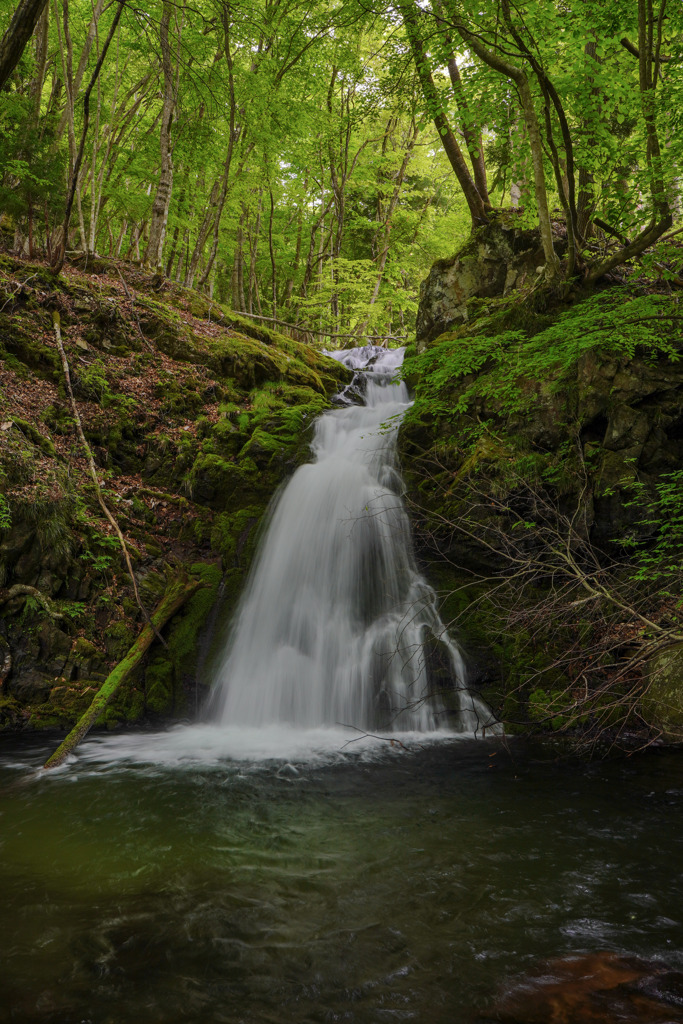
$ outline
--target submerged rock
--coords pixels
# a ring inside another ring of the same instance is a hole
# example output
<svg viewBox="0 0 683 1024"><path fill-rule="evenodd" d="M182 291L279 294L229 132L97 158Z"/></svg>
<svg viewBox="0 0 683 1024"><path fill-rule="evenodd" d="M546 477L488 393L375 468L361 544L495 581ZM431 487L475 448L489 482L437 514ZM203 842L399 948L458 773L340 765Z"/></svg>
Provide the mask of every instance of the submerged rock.
<svg viewBox="0 0 683 1024"><path fill-rule="evenodd" d="M657 962L603 951L582 956L569 957L548 963L536 973L519 981L501 996L489 1012L478 1018L479 1024L658 1024L672 1024L683 1021L683 974Z"/></svg>

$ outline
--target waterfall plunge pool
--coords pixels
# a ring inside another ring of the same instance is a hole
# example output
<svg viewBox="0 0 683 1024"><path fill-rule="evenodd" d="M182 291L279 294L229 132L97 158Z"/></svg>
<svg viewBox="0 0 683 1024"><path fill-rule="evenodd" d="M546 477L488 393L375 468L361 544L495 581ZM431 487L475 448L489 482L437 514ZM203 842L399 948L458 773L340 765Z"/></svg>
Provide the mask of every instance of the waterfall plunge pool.
<svg viewBox="0 0 683 1024"><path fill-rule="evenodd" d="M4 737L0 767L0 817L3 875L0 1023L5 1024L181 1024L305 1024L309 1022L470 1024L500 990L547 958L607 950L683 965L683 833L683 762L675 753L656 752L623 762L575 766L544 762L520 742L455 738L403 747L383 743L297 759L237 760L162 756L178 744L142 733L89 740L75 759L54 774L37 770L50 749L44 740Z"/></svg>
<svg viewBox="0 0 683 1024"><path fill-rule="evenodd" d="M438 614L435 596L415 563L395 459L395 433L409 400L404 386L390 383L402 354L362 350L343 357L353 365L372 365L362 405L324 414L316 424L312 463L298 470L276 503L221 665L212 724L90 738L58 771L39 770L50 750L44 738L4 737L0 760L0 839L2 862L0 1024L383 1024L466 1024L484 1019L517 1024L683 1021L683 976L668 975L669 1000L633 1017L626 1002L617 1013L585 1016L571 991L572 1015L548 1016L532 992L533 1013L487 1013L497 994L547 960L589 954L603 985L633 974L632 965L608 955L646 957L655 988L661 980L656 963L683 967L682 842L683 765L674 754L655 754L619 764L575 767L544 763L520 743L470 737L497 730L488 710L467 689L463 663ZM441 640L450 659L455 707L446 708L431 687L421 646L430 635ZM573 959L559 973L585 975L584 961Z"/></svg>

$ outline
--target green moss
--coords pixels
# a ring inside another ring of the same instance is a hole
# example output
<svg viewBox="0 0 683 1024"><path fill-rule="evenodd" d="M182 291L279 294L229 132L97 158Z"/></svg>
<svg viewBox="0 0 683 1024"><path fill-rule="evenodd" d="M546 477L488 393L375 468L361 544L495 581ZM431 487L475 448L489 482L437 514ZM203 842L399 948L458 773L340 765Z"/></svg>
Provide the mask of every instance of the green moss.
<svg viewBox="0 0 683 1024"><path fill-rule="evenodd" d="M14 416L12 420L16 427L20 429L24 435L29 441L40 449L42 453L50 457L56 457L56 451L53 443L49 438L40 433L35 426L24 420Z"/></svg>
<svg viewBox="0 0 683 1024"><path fill-rule="evenodd" d="M147 710L155 714L170 714L174 712L175 706L174 665L163 657L156 657L150 662L145 671L145 702Z"/></svg>
<svg viewBox="0 0 683 1024"><path fill-rule="evenodd" d="M72 651L72 656L78 660L86 660L95 657L100 657L100 653L97 647L90 641L84 637L79 637L74 644Z"/></svg>
<svg viewBox="0 0 683 1024"><path fill-rule="evenodd" d="M204 586L193 594L179 615L171 621L168 632L167 649L158 651L145 670L145 701L147 711L157 715L179 714L185 709L186 697L183 687L184 678L192 675L196 661L198 642L211 609L215 603L222 575L219 567L212 563L196 563L191 566L191 574L203 582Z"/></svg>
<svg viewBox="0 0 683 1024"><path fill-rule="evenodd" d="M202 453L196 459L188 477L188 489L195 500L206 502L218 507L225 506L242 487L249 481L249 477L257 470L252 460L243 459L239 465L211 453L206 454Z"/></svg>
<svg viewBox="0 0 683 1024"><path fill-rule="evenodd" d="M136 637L136 633L129 623L124 621L118 621L107 626L104 635L104 641L107 651L108 656L112 659L118 661L125 655L132 645Z"/></svg>
<svg viewBox="0 0 683 1024"><path fill-rule="evenodd" d="M235 512L224 512L215 517L211 533L211 545L213 550L220 555L226 568L239 564L248 565L253 557L257 533L257 526L264 511L264 506L252 506Z"/></svg>

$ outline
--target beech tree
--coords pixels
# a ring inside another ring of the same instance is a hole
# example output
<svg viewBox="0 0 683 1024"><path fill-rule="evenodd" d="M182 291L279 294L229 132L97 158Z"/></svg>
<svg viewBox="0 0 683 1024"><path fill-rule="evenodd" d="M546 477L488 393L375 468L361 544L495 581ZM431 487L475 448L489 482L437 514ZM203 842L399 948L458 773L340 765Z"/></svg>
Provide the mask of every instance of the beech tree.
<svg viewBox="0 0 683 1024"><path fill-rule="evenodd" d="M524 143L532 170L534 207L545 256L547 279L571 278L579 269L590 282L646 250L672 226L681 148L672 132L672 98L681 94L679 59L683 11L664 0L638 0L637 5L618 0L609 6L584 4L566 6L542 0L530 0L522 7L500 0L500 4L480 4L464 0L435 0L430 6L404 2L395 9L401 14L423 88L425 105L441 135L476 225L490 219L493 210L481 208L475 184L475 169L481 183L480 151L469 144L470 167L466 167L447 118L453 99L446 95L444 75L437 89L431 68L447 66L462 111L468 83L478 81L482 67L500 77L498 87L480 95L486 130L495 135L499 118L494 108L511 98L521 115L512 122L524 125ZM600 259L588 252L585 244L596 226L622 242L621 248ZM553 201L559 203L567 234L567 255L561 266L554 248L551 225ZM457 38L462 58L472 67L464 84L458 70L452 39ZM465 140L472 134L467 123L460 129Z"/></svg>
<svg viewBox="0 0 683 1024"><path fill-rule="evenodd" d="M665 234L680 210L683 10L669 0L616 0L611 4L453 0L347 0L302 6L295 0L201 0L190 5L154 0L142 7L99 0L62 0L42 7L36 0L0 0L4 34L0 54L13 54L0 93L0 225L6 245L30 256L45 253L57 266L64 251L137 260L187 286L200 288L254 317L286 324L310 340L332 343L364 335L406 337L422 280L433 262L502 215L521 227L539 226L548 282L592 281L636 256ZM556 243L558 222L567 230L561 260Z"/></svg>

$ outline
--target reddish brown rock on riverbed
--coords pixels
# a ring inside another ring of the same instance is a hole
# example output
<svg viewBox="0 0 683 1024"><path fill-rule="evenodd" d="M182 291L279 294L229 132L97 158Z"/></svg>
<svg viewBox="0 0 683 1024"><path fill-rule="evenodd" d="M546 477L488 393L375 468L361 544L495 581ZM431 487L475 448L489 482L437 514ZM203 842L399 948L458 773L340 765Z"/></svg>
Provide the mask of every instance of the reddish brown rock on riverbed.
<svg viewBox="0 0 683 1024"><path fill-rule="evenodd" d="M548 962L539 973L524 978L503 994L489 1013L479 1018L479 1024L676 1024L683 1021L683 973L675 971L663 964L608 952L607 951Z"/></svg>

